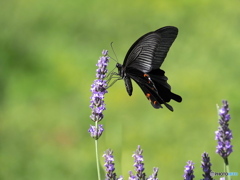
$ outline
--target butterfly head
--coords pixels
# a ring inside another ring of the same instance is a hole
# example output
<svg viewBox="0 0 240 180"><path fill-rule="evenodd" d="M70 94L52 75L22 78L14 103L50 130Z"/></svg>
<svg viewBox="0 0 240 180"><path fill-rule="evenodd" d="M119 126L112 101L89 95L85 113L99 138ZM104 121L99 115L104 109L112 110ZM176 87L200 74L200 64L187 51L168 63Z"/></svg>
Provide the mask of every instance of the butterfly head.
<svg viewBox="0 0 240 180"><path fill-rule="evenodd" d="M120 75L123 79L125 75L121 64L117 63L116 66L118 69L118 71L119 77Z"/></svg>

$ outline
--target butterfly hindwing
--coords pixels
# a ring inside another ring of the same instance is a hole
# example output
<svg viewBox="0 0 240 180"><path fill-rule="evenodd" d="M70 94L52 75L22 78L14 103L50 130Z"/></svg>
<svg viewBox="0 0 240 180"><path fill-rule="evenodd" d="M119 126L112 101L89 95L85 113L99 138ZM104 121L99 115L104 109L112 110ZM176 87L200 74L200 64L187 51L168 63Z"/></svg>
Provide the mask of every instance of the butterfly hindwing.
<svg viewBox="0 0 240 180"><path fill-rule="evenodd" d="M170 90L170 85L168 85L166 76L164 76L164 70L162 76L158 76L160 77L157 79L162 79L162 80L161 84L156 84L151 77L151 74L141 73L143 72L133 69L128 74L140 87L144 93L147 98L151 103L154 108L159 109L157 108L162 108L161 104L164 104L169 110L173 111L173 108L168 104L166 103L169 102L171 100L172 96L173 93ZM161 85L162 83L166 85Z"/></svg>
<svg viewBox="0 0 240 180"><path fill-rule="evenodd" d="M181 102L182 100L181 96L175 94L171 92L171 86L167 83L167 79L169 79L165 76L165 72L164 71L160 69L155 69L157 70L152 70L150 73L149 71L149 75L157 90L159 95L160 95L165 102L169 102L172 99L178 102Z"/></svg>
<svg viewBox="0 0 240 180"><path fill-rule="evenodd" d="M162 103L158 101L156 97L158 96L155 91L150 88L147 86L142 84L138 84L147 98L151 103L153 107L157 109L162 108L161 104L163 104L163 101Z"/></svg>

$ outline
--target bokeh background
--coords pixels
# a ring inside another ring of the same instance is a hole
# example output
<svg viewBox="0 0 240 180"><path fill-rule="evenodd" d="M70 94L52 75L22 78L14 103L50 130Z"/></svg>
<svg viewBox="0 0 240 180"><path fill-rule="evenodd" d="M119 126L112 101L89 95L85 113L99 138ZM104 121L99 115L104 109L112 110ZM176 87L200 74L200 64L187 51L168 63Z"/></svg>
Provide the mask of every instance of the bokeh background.
<svg viewBox="0 0 240 180"><path fill-rule="evenodd" d="M118 82L110 88L105 100L108 109L104 112L105 118L101 121L105 128L105 132L99 140L99 149L102 168L104 163L101 155L106 149L110 148L114 151L117 174L128 178L128 171L134 170L132 154L139 144L144 149L145 171L150 176L153 167L160 167L158 179L181 179L186 161L193 160L195 164L195 173L196 179L202 178L201 162L201 154L205 151L209 153L213 164L212 170L216 172L223 172L223 160L214 152L217 143L214 139L218 124L216 104L221 105L221 99L227 99L230 104L232 119L230 125L234 138L232 142L235 151L229 157L230 171L239 173L240 107L239 79L240 55L240 2L236 0L229 1L221 0L203 0L195 1L189 0L131 1L127 0L115 1L106 0L100 1L95 0L87 1L80 0L60 1L37 0L33 1L13 0L1 0L0 5L0 165L0 180L56 180L97 179L95 162L94 141L89 135L87 131L91 122L89 116L91 112L89 106L90 86L95 78L96 63L100 56L103 49L108 49L110 55L116 59L109 45L112 41L119 61L122 62L128 49L135 40L146 33L167 25L172 25L179 28L179 34L170 51L162 67L165 71L174 92L184 97L182 103L169 103L176 109L173 113L165 108L158 110L154 109L146 99L140 89L135 84L132 98L127 95L123 81ZM109 71L115 67L116 62L110 60Z"/></svg>

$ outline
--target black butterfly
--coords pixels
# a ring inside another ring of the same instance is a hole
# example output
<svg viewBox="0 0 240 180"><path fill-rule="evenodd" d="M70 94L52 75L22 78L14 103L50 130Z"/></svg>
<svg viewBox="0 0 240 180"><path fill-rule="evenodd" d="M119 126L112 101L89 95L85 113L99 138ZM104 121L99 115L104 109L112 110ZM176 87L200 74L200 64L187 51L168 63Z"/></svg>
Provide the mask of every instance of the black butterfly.
<svg viewBox="0 0 240 180"><path fill-rule="evenodd" d="M163 70L159 69L163 62L172 44L177 36L178 32L178 28L171 26L167 26L159 29L155 31L147 33L138 39L131 47L128 51L124 60L123 65L117 63L116 67L118 68L118 74L125 82L126 90L131 97L133 89L131 79L133 79L140 87L154 108L162 108L161 104L164 104L169 110L173 111L173 107L166 103L172 99L180 103L182 100L181 96L178 95L171 92L171 87L167 82L168 78L164 75L165 73Z"/></svg>

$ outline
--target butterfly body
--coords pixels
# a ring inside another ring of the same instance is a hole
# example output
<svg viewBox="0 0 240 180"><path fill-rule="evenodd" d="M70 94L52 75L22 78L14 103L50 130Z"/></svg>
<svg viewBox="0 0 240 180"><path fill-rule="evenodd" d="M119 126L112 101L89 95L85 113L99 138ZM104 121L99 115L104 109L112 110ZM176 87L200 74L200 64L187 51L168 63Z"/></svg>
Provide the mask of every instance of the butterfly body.
<svg viewBox="0 0 240 180"><path fill-rule="evenodd" d="M144 93L147 98L151 103L153 107L157 109L162 108L161 104L164 104L169 110L173 111L173 107L166 103L172 99L178 102L182 101L181 97L171 92L171 86L167 82L168 78L165 76L165 72L162 70L160 68L172 44L177 36L178 32L178 28L171 26L167 26L146 34L139 38L130 48L125 57L123 65L117 63L116 67L118 68L118 74L125 82L126 89L129 95L132 95L133 88L131 80L132 79L137 83Z"/></svg>

